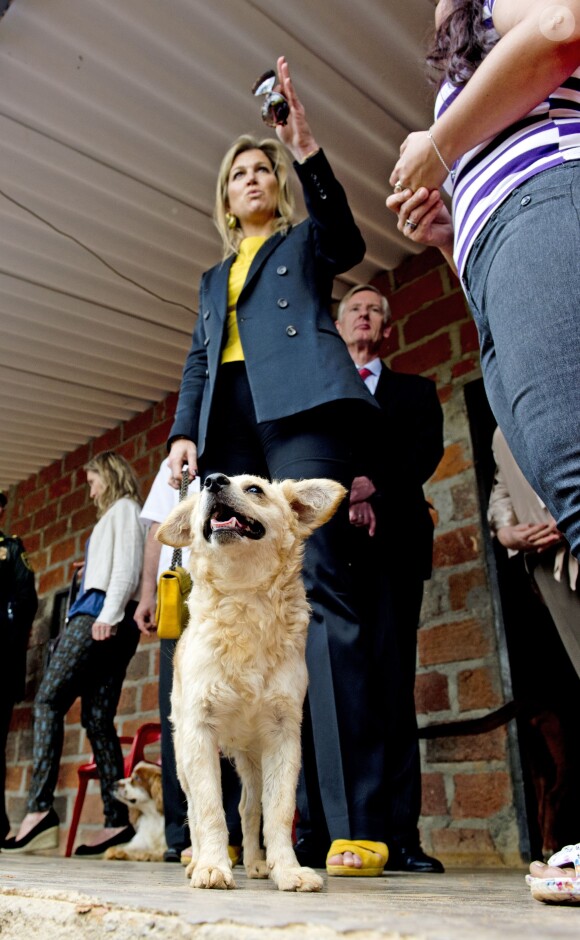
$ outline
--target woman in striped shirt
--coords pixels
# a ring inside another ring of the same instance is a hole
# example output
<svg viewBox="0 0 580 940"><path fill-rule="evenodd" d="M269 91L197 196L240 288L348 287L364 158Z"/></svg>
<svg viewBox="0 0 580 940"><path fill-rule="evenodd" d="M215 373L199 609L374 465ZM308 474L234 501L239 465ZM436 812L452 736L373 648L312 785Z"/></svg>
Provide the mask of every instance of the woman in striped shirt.
<svg viewBox="0 0 580 940"><path fill-rule="evenodd" d="M413 242L437 246L459 273L479 331L483 374L490 404L512 450L534 489L540 493L578 558L580 552L580 0L440 0L436 5L436 35L428 61L440 76L435 122L429 131L409 134L390 180L395 190L386 205L398 215L398 226ZM438 190L445 183L452 196L452 216L448 212Z"/></svg>

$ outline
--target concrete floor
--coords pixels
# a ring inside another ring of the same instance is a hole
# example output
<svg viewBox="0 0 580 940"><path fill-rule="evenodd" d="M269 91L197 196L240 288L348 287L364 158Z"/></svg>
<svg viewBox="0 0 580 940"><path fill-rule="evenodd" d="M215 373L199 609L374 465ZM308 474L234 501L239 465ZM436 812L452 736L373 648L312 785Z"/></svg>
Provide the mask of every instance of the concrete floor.
<svg viewBox="0 0 580 940"><path fill-rule="evenodd" d="M524 872L511 870L476 871L454 870L442 875L389 874L377 879L326 878L322 894L280 894L269 881L248 881L242 868L235 868L238 891L206 891L190 889L181 866L159 863L133 863L78 860L36 855L8 856L0 852L0 937L5 940L41 935L43 940L100 940L101 936L122 940L139 937L194 938L198 940L332 940L346 936L350 940L510 940L571 940L580 937L580 906L545 905L533 900L524 881Z"/></svg>

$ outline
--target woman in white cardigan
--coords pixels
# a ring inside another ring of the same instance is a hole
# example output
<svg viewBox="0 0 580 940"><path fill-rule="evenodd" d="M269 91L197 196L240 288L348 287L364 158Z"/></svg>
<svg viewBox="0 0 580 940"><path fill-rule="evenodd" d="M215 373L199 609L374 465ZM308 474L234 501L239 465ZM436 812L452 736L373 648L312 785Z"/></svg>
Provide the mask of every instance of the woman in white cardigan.
<svg viewBox="0 0 580 940"><path fill-rule="evenodd" d="M8 839L2 847L3 851L19 853L57 847L59 819L53 807L63 741L64 717L79 694L82 705L81 719L90 740L99 772L105 819L104 828L90 845L78 846L76 856L101 857L108 847L130 841L134 833L129 823L127 807L114 798L114 785L123 775L123 758L114 720L127 667L136 649L140 635L133 618L139 591L144 547L144 529L139 517L141 509L137 481L127 461L114 452L103 452L85 466L91 496L97 508L99 519L87 543L84 573L78 597L70 609L68 619L35 698L33 764L26 815L15 838Z"/></svg>

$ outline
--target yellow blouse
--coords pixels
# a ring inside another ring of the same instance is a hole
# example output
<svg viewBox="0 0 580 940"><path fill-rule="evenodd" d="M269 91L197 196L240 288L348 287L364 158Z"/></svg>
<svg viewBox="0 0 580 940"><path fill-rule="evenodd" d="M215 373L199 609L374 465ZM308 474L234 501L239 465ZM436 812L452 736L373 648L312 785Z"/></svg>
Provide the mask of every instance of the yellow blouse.
<svg viewBox="0 0 580 940"><path fill-rule="evenodd" d="M259 249L266 240L266 236L251 236L243 239L240 244L238 256L232 265L230 271L228 285L227 339L222 354L221 363L244 361L244 354L239 334L237 318L237 302L245 282L252 262Z"/></svg>

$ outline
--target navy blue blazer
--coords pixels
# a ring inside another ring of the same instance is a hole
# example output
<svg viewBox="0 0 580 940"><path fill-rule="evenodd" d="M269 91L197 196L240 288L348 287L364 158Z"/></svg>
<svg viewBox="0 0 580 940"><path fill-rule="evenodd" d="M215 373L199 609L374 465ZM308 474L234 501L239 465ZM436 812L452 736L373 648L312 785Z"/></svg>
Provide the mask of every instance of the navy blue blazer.
<svg viewBox="0 0 580 940"><path fill-rule="evenodd" d="M366 248L342 189L321 150L302 164L293 164L301 181L309 217L285 233L278 233L270 237L255 255L237 304L237 318L248 378L258 422L276 420L340 399L356 399L377 405L354 369L349 354L333 322L330 310L334 277L362 261ZM200 455L204 450L212 400L226 334L228 281L233 256L204 273L200 286L199 315L184 368L175 419L168 439L183 435L196 443Z"/></svg>

